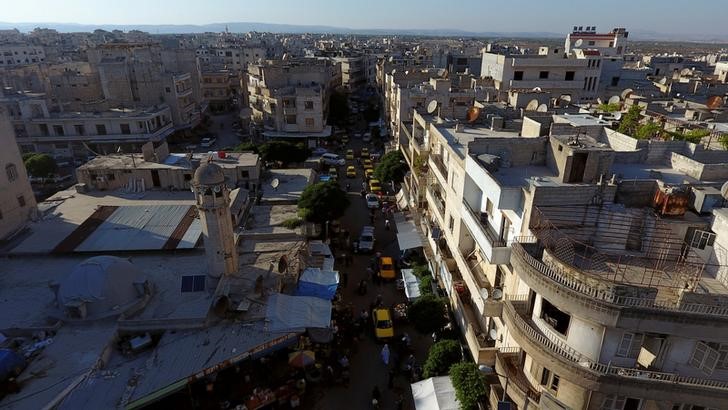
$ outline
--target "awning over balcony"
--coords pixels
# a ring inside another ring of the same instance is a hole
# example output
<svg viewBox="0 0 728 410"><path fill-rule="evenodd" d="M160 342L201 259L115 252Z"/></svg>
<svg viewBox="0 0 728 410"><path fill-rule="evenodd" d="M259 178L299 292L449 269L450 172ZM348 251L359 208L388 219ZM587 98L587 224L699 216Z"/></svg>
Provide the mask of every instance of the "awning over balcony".
<svg viewBox="0 0 728 410"><path fill-rule="evenodd" d="M400 190L396 195L396 201L399 209L402 210L406 209L410 201L409 200L409 194L406 187L403 185Z"/></svg>
<svg viewBox="0 0 728 410"><path fill-rule="evenodd" d="M456 410L460 408L455 396L455 390L449 376L441 376L439 377L434 377L415 383L411 384L411 388L413 395L414 402L416 410Z"/></svg>

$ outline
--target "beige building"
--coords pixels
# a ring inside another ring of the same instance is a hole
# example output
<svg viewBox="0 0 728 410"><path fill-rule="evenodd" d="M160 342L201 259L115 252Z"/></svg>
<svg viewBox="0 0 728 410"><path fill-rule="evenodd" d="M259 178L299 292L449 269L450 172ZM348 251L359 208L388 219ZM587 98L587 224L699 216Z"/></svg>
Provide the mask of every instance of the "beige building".
<svg viewBox="0 0 728 410"><path fill-rule="evenodd" d="M438 123L415 113L410 142L418 142L420 157L409 184L425 192L426 203L410 201L423 230L430 267L447 293L474 362L494 368L488 398L493 409L503 397L516 408L567 409L721 409L728 406L728 366L723 353L728 350L728 262L725 243L726 209L718 189L728 178L728 151L708 151L681 141L639 141L605 127L600 119L584 115L523 118L520 132L507 124L499 133L477 124Z"/></svg>
<svg viewBox="0 0 728 410"><path fill-rule="evenodd" d="M46 57L44 49L42 46L38 46L23 44L0 44L0 67L5 67L35 64L44 62Z"/></svg>
<svg viewBox="0 0 728 410"><path fill-rule="evenodd" d="M202 83L202 92L203 98L208 102L210 111L227 111L231 109L234 95L233 90L236 79L231 71L226 69L212 71L204 71L201 73Z"/></svg>
<svg viewBox="0 0 728 410"><path fill-rule="evenodd" d="M21 155L16 144L12 125L6 111L0 108L0 142L4 148L0 152L0 242L19 232L36 212L36 202Z"/></svg>

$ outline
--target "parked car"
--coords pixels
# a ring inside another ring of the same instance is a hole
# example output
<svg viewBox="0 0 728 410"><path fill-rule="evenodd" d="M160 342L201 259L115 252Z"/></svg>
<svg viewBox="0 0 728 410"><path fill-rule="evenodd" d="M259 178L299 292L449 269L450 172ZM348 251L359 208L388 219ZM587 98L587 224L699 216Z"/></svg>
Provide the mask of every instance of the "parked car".
<svg viewBox="0 0 728 410"><path fill-rule="evenodd" d="M362 138L362 141L365 142L370 142L371 140L371 134L369 133L365 133Z"/></svg>
<svg viewBox="0 0 728 410"><path fill-rule="evenodd" d="M333 179L337 179L338 177L338 173L336 168L334 167L330 167L328 173Z"/></svg>
<svg viewBox="0 0 728 410"><path fill-rule="evenodd" d="M312 152L312 156L320 157L321 156L329 152L328 151L326 148L320 147L316 147Z"/></svg>
<svg viewBox="0 0 728 410"><path fill-rule="evenodd" d="M356 178L357 174L356 172L356 168L353 166L348 166L346 172L346 176L349 178Z"/></svg>
<svg viewBox="0 0 728 410"><path fill-rule="evenodd" d="M326 153L321 156L321 159L326 165L341 166L345 165L346 161L345 159L340 157L339 155L332 153Z"/></svg>
<svg viewBox="0 0 728 410"><path fill-rule="evenodd" d="M194 151L199 147L195 144L189 144L185 146L184 150L188 152L193 151Z"/></svg>
<svg viewBox="0 0 728 410"><path fill-rule="evenodd" d="M384 257L380 257L379 264L379 276L383 279L392 280L396 278L396 272L392 258L383 256Z"/></svg>
<svg viewBox="0 0 728 410"><path fill-rule="evenodd" d="M367 208L372 209L378 209L380 205L379 200L377 196L373 194L367 194L365 198L367 206Z"/></svg>
<svg viewBox="0 0 728 410"><path fill-rule="evenodd" d="M354 160L354 153L352 149L348 149L345 156L346 160Z"/></svg>
<svg viewBox="0 0 728 410"><path fill-rule="evenodd" d="M361 149L361 153L360 155L362 159L369 159L369 153L368 148L365 147Z"/></svg>
<svg viewBox="0 0 728 410"><path fill-rule="evenodd" d="M365 168L365 175L366 179L369 179L373 177L374 173L374 169L372 168Z"/></svg>
<svg viewBox="0 0 728 410"><path fill-rule="evenodd" d="M206 137L202 139L200 143L200 146L204 148L209 148L213 146L216 142L216 138L212 137Z"/></svg>
<svg viewBox="0 0 728 410"><path fill-rule="evenodd" d="M362 228L362 230L358 242L358 248L354 250L363 253L369 253L373 252L375 243L374 230L374 226L366 226Z"/></svg>
<svg viewBox="0 0 728 410"><path fill-rule="evenodd" d="M391 314L388 308L375 308L372 312L372 316L374 327L374 332L376 339L381 341L388 340L394 337L394 329Z"/></svg>
<svg viewBox="0 0 728 410"><path fill-rule="evenodd" d="M363 161L363 165L365 169L368 168L373 168L373 164L371 160L370 159L366 159Z"/></svg>
<svg viewBox="0 0 728 410"><path fill-rule="evenodd" d="M349 139L348 135L344 135L341 139L341 142L346 145L347 144L349 143Z"/></svg>
<svg viewBox="0 0 728 410"><path fill-rule="evenodd" d="M369 186L371 194L372 193L377 193L382 191L382 188L380 183L379 180L375 179L371 179L369 182Z"/></svg>

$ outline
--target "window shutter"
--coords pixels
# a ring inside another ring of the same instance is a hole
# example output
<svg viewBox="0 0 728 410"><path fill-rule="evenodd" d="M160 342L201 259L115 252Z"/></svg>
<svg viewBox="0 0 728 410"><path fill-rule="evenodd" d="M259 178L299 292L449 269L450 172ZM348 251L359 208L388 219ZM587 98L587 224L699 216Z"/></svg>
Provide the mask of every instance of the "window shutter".
<svg viewBox="0 0 728 410"><path fill-rule="evenodd" d="M639 334L634 334L634 336L631 345L628 357L633 358L639 357L638 356L643 342L644 336L644 334L638 333Z"/></svg>

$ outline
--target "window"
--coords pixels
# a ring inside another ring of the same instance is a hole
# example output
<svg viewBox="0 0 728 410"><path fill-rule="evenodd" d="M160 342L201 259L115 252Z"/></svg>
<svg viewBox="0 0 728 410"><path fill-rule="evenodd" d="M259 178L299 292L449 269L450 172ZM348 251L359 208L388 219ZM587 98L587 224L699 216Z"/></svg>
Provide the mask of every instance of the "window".
<svg viewBox="0 0 728 410"><path fill-rule="evenodd" d="M488 216L488 218L491 218L492 220L493 208L493 203L489 200L491 199L486 198L486 212Z"/></svg>
<svg viewBox="0 0 728 410"><path fill-rule="evenodd" d="M98 124L97 123L96 128L97 135L105 135L107 134L106 127L104 124Z"/></svg>
<svg viewBox="0 0 728 410"><path fill-rule="evenodd" d="M165 91L166 93L170 93L171 92L171 88L169 87L165 87Z"/></svg>
<svg viewBox="0 0 728 410"><path fill-rule="evenodd" d="M641 348L644 337L644 335L640 333L624 332L619 346L616 355L620 357L633 358L637 358L638 355Z"/></svg>
<svg viewBox="0 0 728 410"><path fill-rule="evenodd" d="M719 356L718 361L716 367L720 369L728 369L728 343L708 343L709 346L718 352Z"/></svg>
<svg viewBox="0 0 728 410"><path fill-rule="evenodd" d="M595 41L588 41L588 45L590 46L594 46L595 45Z"/></svg>
<svg viewBox="0 0 728 410"><path fill-rule="evenodd" d="M127 135L131 133L130 130L130 125L128 124L120 124L121 133Z"/></svg>
<svg viewBox="0 0 728 410"><path fill-rule="evenodd" d="M454 219L451 215L449 218L449 222L448 227L451 232L451 234L454 230Z"/></svg>
<svg viewBox="0 0 728 410"><path fill-rule="evenodd" d="M542 299L541 318L556 331L563 335L567 334L570 322L570 315L562 311L557 308L544 298Z"/></svg>
<svg viewBox="0 0 728 410"><path fill-rule="evenodd" d="M549 384L550 374L551 374L549 369L543 368L543 371L542 371L540 384L545 386Z"/></svg>
<svg viewBox="0 0 728 410"><path fill-rule="evenodd" d="M563 145L559 145L558 147L558 151L561 151L559 152L563 151Z"/></svg>
<svg viewBox="0 0 728 410"><path fill-rule="evenodd" d="M74 125L74 127L76 135L80 135L81 136L85 135L85 129L84 125Z"/></svg>
<svg viewBox="0 0 728 410"><path fill-rule="evenodd" d="M8 164L5 169L8 180L11 182L15 181L18 177L17 167L13 164Z"/></svg>
<svg viewBox="0 0 728 410"><path fill-rule="evenodd" d="M187 276L182 276L181 287L181 293L205 291L205 275L189 275Z"/></svg>
<svg viewBox="0 0 728 410"><path fill-rule="evenodd" d="M575 76L575 72L573 71L566 71L565 76L565 81L573 81Z"/></svg>
<svg viewBox="0 0 728 410"><path fill-rule="evenodd" d="M554 393L558 391L559 384L560 380L560 378L558 375L554 374L553 375L549 387Z"/></svg>
<svg viewBox="0 0 728 410"><path fill-rule="evenodd" d="M540 71L539 74L539 79L548 79L549 73L548 71Z"/></svg>
<svg viewBox="0 0 728 410"><path fill-rule="evenodd" d="M616 76L611 78L611 86L615 86L614 87L618 86L620 78L621 77Z"/></svg>
<svg viewBox="0 0 728 410"><path fill-rule="evenodd" d="M601 407L601 410L640 410L642 406L641 399L626 397L627 396L608 395L604 400Z"/></svg>
<svg viewBox="0 0 728 410"><path fill-rule="evenodd" d="M313 101L305 101L305 107L304 105L305 110L312 110L314 109L314 105Z"/></svg>
<svg viewBox="0 0 728 410"><path fill-rule="evenodd" d="M55 135L59 136L63 136L66 134L62 125L54 125L53 128Z"/></svg>
<svg viewBox="0 0 728 410"><path fill-rule="evenodd" d="M242 170L241 173L241 178L249 178L249 171L245 170Z"/></svg>
<svg viewBox="0 0 728 410"><path fill-rule="evenodd" d="M514 74L513 80L518 81L519 81L523 80L523 71L515 71Z"/></svg>
<svg viewBox="0 0 728 410"><path fill-rule="evenodd" d="M287 124L296 124L296 115L287 115L286 117L285 115L286 123Z"/></svg>
<svg viewBox="0 0 728 410"><path fill-rule="evenodd" d="M49 129L47 124L40 124L39 127L40 131L43 136L49 136Z"/></svg>
<svg viewBox="0 0 728 410"><path fill-rule="evenodd" d="M713 246L715 240L716 234L712 232L700 230L696 229L693 233L691 240L690 247L697 248L703 250L707 246Z"/></svg>
<svg viewBox="0 0 728 410"><path fill-rule="evenodd" d="M315 124L315 122L313 118L306 118L305 121L305 125L308 127L313 127Z"/></svg>
<svg viewBox="0 0 728 410"><path fill-rule="evenodd" d="M25 199L23 195L21 195L17 197L17 200L20 207L24 207L26 204L26 203Z"/></svg>
<svg viewBox="0 0 728 410"><path fill-rule="evenodd" d="M0 220L4 219L3 218L3 215L1 211L0 212Z"/></svg>
<svg viewBox="0 0 728 410"><path fill-rule="evenodd" d="M712 348L707 344L701 341L698 341L695 346L692 356L689 361L690 365L699 369L707 374L711 374L716 366L719 359L719 352Z"/></svg>

